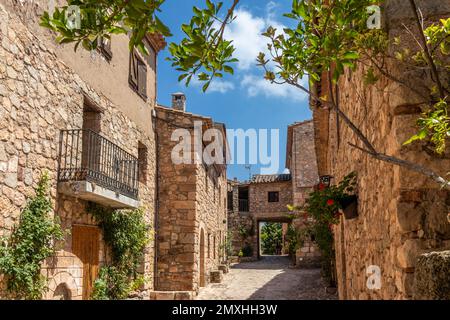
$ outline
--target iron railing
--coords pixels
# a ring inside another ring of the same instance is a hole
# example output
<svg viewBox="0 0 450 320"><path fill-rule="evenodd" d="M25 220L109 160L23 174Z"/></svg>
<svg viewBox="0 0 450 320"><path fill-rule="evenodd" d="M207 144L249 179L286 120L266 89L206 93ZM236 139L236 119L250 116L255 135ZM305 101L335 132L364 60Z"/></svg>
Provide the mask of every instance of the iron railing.
<svg viewBox="0 0 450 320"><path fill-rule="evenodd" d="M249 212L249 201L246 199L239 199L239 211L242 212Z"/></svg>
<svg viewBox="0 0 450 320"><path fill-rule="evenodd" d="M58 182L79 181L88 181L103 187L138 200L138 159L118 146L94 131L81 129L75 129L71 130L61 130L60 135Z"/></svg>

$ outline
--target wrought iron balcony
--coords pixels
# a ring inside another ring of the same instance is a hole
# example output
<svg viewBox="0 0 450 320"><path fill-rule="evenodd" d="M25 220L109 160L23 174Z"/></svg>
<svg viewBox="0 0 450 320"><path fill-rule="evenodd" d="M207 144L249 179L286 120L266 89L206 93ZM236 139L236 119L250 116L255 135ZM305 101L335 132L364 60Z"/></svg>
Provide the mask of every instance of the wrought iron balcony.
<svg viewBox="0 0 450 320"><path fill-rule="evenodd" d="M65 193L70 193L75 192L78 197L88 200L95 201L114 207L137 207L136 203L138 199L138 159L118 146L94 131L79 129L65 130L60 132L59 166L58 175L58 181L61 186L60 192ZM80 184L74 184L74 182L88 183L80 187ZM63 183L72 183L69 187Z"/></svg>

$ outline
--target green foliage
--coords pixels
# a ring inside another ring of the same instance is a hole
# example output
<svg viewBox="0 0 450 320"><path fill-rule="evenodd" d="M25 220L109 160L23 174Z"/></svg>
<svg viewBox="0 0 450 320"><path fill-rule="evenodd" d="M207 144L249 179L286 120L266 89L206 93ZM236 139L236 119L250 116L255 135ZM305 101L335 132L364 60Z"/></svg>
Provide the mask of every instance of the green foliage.
<svg viewBox="0 0 450 320"><path fill-rule="evenodd" d="M221 250L226 256L230 256L233 255L233 233L232 231L228 231L224 242L221 246Z"/></svg>
<svg viewBox="0 0 450 320"><path fill-rule="evenodd" d="M306 211L313 220L306 229L303 235L309 237L313 236L322 254L322 270L324 278L331 284L333 284L333 278L334 269L333 265L335 258L333 233L332 232L332 226L339 223L340 214L339 210L342 209L340 202L355 192L356 180L356 173L353 172L348 175L337 185L326 188L322 186L317 190L311 193L307 201Z"/></svg>
<svg viewBox="0 0 450 320"><path fill-rule="evenodd" d="M109 38L114 34L127 34L130 30L130 48L137 47L146 52L143 40L147 33L157 33L167 36L171 35L169 30L158 17L157 14L165 0L135 0L131 1L113 0L105 0L101 1L93 0L68 0L66 5L55 9L55 13L44 12L41 18L41 26L57 32L58 36L56 39L59 43L65 43L76 42L75 51L80 44L87 50L91 50L96 49L99 39L103 38ZM67 17L72 17L72 13L69 6L78 6L80 12L81 26L75 26L70 24Z"/></svg>
<svg viewBox="0 0 450 320"><path fill-rule="evenodd" d="M327 187L320 185L319 189L310 193L306 206L302 208L290 207L290 210L305 210L307 215L313 219L305 221L306 226L298 231L298 240L300 247L306 239L314 238L322 255L322 272L324 277L330 284L334 285L334 263L335 257L334 246L334 242L332 230L332 226L339 223L341 205L340 202L355 192L356 180L356 173L352 172L343 179L338 185Z"/></svg>
<svg viewBox="0 0 450 320"><path fill-rule="evenodd" d="M54 31L58 34L56 40L60 43L75 43L75 51L80 45L87 50L93 50L97 48L100 39L105 38L110 39L113 34L130 34L129 46L139 48L143 53L147 53L144 43L145 34L160 34L164 36L172 36L169 29L157 16L165 0L135 0L131 1L113 0L68 0L67 5L56 8L55 13L44 12L41 18L41 26ZM186 80L186 86L190 83L193 76L197 76L197 80L204 82L203 90L206 91L214 78L222 78L225 72L233 75L234 71L230 64L238 60L232 57L235 50L231 42L223 38L224 29L234 18L233 13L235 7L239 1L235 0L232 6L224 18L220 18L222 2L215 3L210 0L206 0L206 9L193 7L193 16L189 24L183 24L181 28L185 34L185 38L179 44L171 43L169 49L172 55L169 59L177 70L182 72L178 81ZM72 17L71 5L79 7L81 25L74 26L67 17Z"/></svg>
<svg viewBox="0 0 450 320"><path fill-rule="evenodd" d="M180 44L171 43L169 49L172 57L167 59L172 62L172 66L182 73L179 78L179 82L185 80L186 85L189 85L193 76L197 75L197 80L204 82L203 91L207 90L213 78L222 78L225 72L233 75L234 71L230 63L238 61L232 57L235 50L231 41L223 40L223 34L226 23L235 19L231 13L222 21L218 18L223 4L222 2L215 4L211 0L206 0L207 8L202 10L197 7L193 7L193 16L189 24L183 24L181 28L185 35L185 37ZM218 25L218 21L222 22Z"/></svg>
<svg viewBox="0 0 450 320"><path fill-rule="evenodd" d="M435 151L439 154L444 153L446 146L446 141L450 136L450 117L448 113L448 103L442 99L441 101L435 104L432 110L426 112L422 114L422 117L418 119L417 123L421 130L404 143L406 145L418 140L423 140L429 137L431 142L435 145Z"/></svg>
<svg viewBox="0 0 450 320"><path fill-rule="evenodd" d="M128 294L138 286L143 280L137 271L144 253L145 248L151 239L149 225L145 222L143 209L128 211L111 210L94 204L89 204L88 211L95 217L103 231L104 240L111 250L112 259L111 265L101 268L98 279L95 283L92 299L111 299L115 300L127 298Z"/></svg>
<svg viewBox="0 0 450 320"><path fill-rule="evenodd" d="M281 254L282 247L283 243L282 228L282 223L265 223L261 229L261 240L262 254L273 255Z"/></svg>
<svg viewBox="0 0 450 320"><path fill-rule="evenodd" d="M286 240L288 243L288 249L289 255L295 255L297 251L301 246L302 244L302 240L301 233L296 229L294 225L290 224L287 231L286 236Z"/></svg>
<svg viewBox="0 0 450 320"><path fill-rule="evenodd" d="M49 195L49 179L47 174L43 174L37 186L35 196L30 199L21 213L19 224L13 230L9 238L4 238L0 239L0 272L5 275L7 285L7 289L13 298L22 299L41 299L46 289L46 280L40 273L42 262L54 254L56 242L64 239L64 234L58 222L55 222L50 216L52 209L52 204Z"/></svg>
<svg viewBox="0 0 450 320"><path fill-rule="evenodd" d="M252 225L247 227L246 225L242 224L238 226L238 232L242 240L246 241L245 240L254 235L254 226L252 223Z"/></svg>
<svg viewBox="0 0 450 320"><path fill-rule="evenodd" d="M310 194L307 202L306 211L310 217L312 217L316 222L326 224L337 224L339 220L341 206L340 201L354 193L356 182L356 173L350 173L337 185L328 187L328 188L323 187L311 193Z"/></svg>
<svg viewBox="0 0 450 320"><path fill-rule="evenodd" d="M331 6L328 0L309 1L305 0L293 0L292 11L285 16L297 22L296 28L284 28L284 34L280 33L273 27L269 27L264 34L271 42L268 46L271 56L269 60L263 52L259 54L258 63L266 69L266 80L275 81L278 77L280 82L298 83L305 75L309 75L311 81L315 82L320 80L321 72L333 70L333 81L337 81L344 71L344 67L355 68L355 63L360 57L360 47L365 41L357 41L372 35L379 36L379 30L371 30L367 28L367 21L369 17L366 7L380 2L376 0L349 0L333 1ZM269 70L267 66L270 60L276 63L277 72Z"/></svg>
<svg viewBox="0 0 450 320"><path fill-rule="evenodd" d="M446 143L450 135L450 117L448 113L448 96L443 97L436 85L431 88L430 93L439 101L431 104L430 108L416 121L419 128L419 132L404 143L406 145L418 140L423 140L428 139L434 144L436 153L443 154L446 148ZM435 65L446 70L447 76L450 69L450 65L446 64L450 55L450 18L446 19L441 19L439 25L433 24L424 30L424 34L427 40L427 45L431 48L430 52ZM396 52L396 58L403 61L407 59L412 60L419 67L423 67L427 65L426 54L422 47L418 52L412 53L408 51ZM449 83L443 85L447 93L449 89ZM396 44L400 45L399 39Z"/></svg>

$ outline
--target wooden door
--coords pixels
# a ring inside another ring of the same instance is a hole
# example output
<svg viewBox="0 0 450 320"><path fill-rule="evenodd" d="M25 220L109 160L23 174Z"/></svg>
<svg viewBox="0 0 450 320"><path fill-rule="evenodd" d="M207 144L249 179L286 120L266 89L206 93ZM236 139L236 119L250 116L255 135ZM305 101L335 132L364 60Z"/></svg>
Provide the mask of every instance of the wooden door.
<svg viewBox="0 0 450 320"><path fill-rule="evenodd" d="M83 291L82 298L85 300L89 300L91 296L93 288L93 285L98 275L99 265L99 250L100 232L99 228L90 226L84 226L74 225L72 229L72 252L83 262Z"/></svg>

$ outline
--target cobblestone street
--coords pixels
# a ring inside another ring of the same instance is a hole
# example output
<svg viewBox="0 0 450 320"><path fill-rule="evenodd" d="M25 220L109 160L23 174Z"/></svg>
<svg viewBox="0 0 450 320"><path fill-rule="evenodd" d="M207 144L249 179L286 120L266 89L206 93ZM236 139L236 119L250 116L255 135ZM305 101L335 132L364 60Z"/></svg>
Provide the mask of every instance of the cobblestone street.
<svg viewBox="0 0 450 320"><path fill-rule="evenodd" d="M322 299L327 300L336 299L335 295L327 294L320 275L320 269L301 269L289 268L290 260L286 257L265 257L259 261L234 265L224 277L223 283L219 284L210 284L201 290L197 300L273 300L317 300Z"/></svg>

